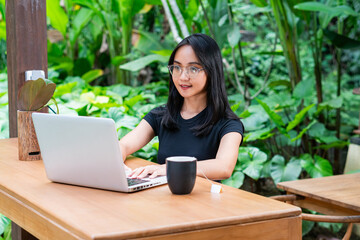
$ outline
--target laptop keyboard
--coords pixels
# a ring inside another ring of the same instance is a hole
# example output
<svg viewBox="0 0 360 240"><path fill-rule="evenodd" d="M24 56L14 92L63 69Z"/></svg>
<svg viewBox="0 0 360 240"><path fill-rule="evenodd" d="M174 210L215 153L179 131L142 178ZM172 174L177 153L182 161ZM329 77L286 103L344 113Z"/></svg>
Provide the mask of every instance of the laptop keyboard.
<svg viewBox="0 0 360 240"><path fill-rule="evenodd" d="M127 178L128 184L128 186L130 186L143 183L150 182L147 180L141 179L137 179Z"/></svg>

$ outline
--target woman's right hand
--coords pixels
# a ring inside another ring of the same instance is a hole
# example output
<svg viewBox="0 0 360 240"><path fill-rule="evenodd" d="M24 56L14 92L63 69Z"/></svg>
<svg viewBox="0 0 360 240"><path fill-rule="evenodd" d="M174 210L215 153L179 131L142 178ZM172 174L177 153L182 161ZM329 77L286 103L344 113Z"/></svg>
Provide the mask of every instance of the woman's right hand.
<svg viewBox="0 0 360 240"><path fill-rule="evenodd" d="M131 178L138 178L140 179L149 176L149 178L154 178L160 175L166 175L166 170L165 165L148 165L148 166L136 168L132 172L129 176Z"/></svg>

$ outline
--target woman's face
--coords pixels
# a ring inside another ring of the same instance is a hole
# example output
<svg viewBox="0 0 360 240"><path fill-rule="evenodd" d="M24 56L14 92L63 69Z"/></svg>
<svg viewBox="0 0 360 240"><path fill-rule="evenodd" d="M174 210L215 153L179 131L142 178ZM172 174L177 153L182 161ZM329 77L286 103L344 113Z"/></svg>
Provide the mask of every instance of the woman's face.
<svg viewBox="0 0 360 240"><path fill-rule="evenodd" d="M172 76L173 81L176 88L180 94L184 99L188 99L192 98L196 99L203 98L206 100L206 90L207 78L206 74L195 53L190 45L184 45L178 49L174 57L174 66Z"/></svg>

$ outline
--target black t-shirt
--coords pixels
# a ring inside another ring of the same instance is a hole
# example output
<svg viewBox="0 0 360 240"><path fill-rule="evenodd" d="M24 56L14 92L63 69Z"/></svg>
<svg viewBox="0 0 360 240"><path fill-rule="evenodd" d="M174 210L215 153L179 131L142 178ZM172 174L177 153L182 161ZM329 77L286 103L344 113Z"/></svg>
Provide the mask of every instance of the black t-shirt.
<svg viewBox="0 0 360 240"><path fill-rule="evenodd" d="M228 119L221 119L216 123L211 131L208 135L199 137L194 134L191 128L199 124L205 116L205 112L204 110L193 118L185 120L181 117L180 112L176 117L179 130L170 130L161 124L164 107L160 107L154 109L147 114L144 118L151 126L155 133L155 135L159 137L158 163L164 164L167 157L174 156L190 156L195 157L199 160L215 159L221 139L226 134L232 132L237 132L243 135L244 129L243 125L240 120Z"/></svg>

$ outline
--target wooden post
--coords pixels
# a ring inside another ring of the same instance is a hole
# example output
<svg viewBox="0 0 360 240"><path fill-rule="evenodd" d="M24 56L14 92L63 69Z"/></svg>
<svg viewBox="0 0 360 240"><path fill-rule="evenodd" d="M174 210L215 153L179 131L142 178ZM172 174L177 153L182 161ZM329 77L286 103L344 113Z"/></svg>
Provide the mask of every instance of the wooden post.
<svg viewBox="0 0 360 240"><path fill-rule="evenodd" d="M18 90L25 81L25 70L44 70L47 77L47 36L46 13L46 0L8 0L6 3L6 20L7 42L7 60L8 82L9 110L9 125L10 137L17 137L17 100Z"/></svg>
<svg viewBox="0 0 360 240"><path fill-rule="evenodd" d="M6 0L6 20L7 42L7 60L8 82L9 110L9 127L10 137L17 137L17 100L18 90L25 81L25 70L44 70L47 77L47 36L46 13L46 0ZM12 239L36 239L30 234L12 222Z"/></svg>

